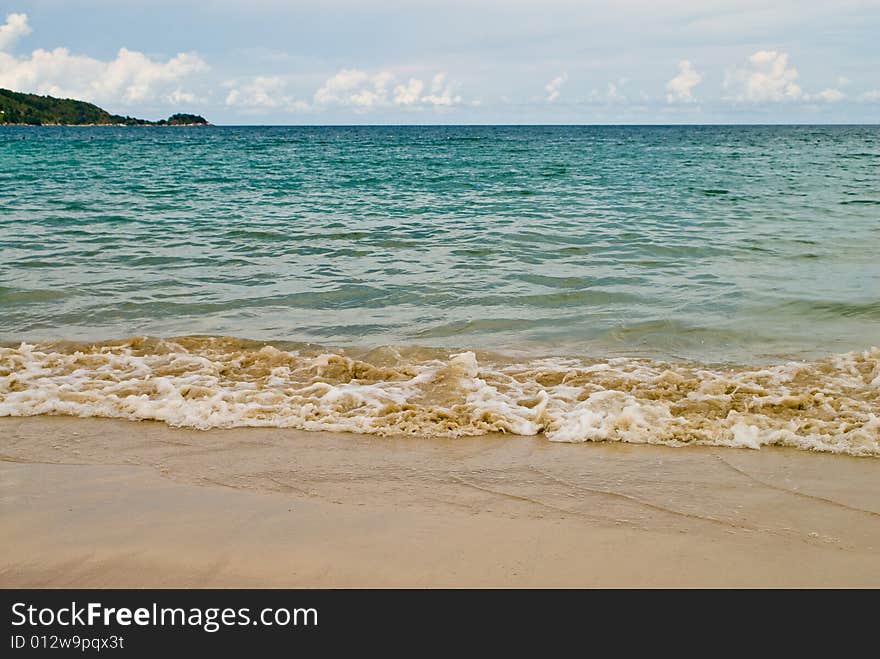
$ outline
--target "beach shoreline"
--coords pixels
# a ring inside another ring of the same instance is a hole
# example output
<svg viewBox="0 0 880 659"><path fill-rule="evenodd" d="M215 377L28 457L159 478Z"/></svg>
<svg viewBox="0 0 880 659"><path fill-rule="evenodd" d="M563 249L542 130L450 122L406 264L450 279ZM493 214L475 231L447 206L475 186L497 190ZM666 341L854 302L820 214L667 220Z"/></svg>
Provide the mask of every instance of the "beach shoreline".
<svg viewBox="0 0 880 659"><path fill-rule="evenodd" d="M676 448L615 443L560 444L533 437L498 435L455 439L380 437L267 428L196 431L150 422L42 416L0 419L0 506L0 531L4 538L0 577L2 587L593 587L799 587L880 587L880 490L874 459L766 447L760 450L701 447Z"/></svg>
<svg viewBox="0 0 880 659"><path fill-rule="evenodd" d="M51 342L0 349L0 416L61 415L163 422L171 426L204 430L240 427L284 428L390 436L459 437L500 433L543 437L554 442L616 441L639 444L747 447L780 446L858 456L880 456L878 405L880 401L880 348L828 356L816 361L792 361L757 367L721 367L638 358L541 358L522 360L484 352L381 346L361 353L311 346L304 349L281 349L269 344L224 337L179 337L168 339L143 336L120 341L86 345L67 342Z"/></svg>

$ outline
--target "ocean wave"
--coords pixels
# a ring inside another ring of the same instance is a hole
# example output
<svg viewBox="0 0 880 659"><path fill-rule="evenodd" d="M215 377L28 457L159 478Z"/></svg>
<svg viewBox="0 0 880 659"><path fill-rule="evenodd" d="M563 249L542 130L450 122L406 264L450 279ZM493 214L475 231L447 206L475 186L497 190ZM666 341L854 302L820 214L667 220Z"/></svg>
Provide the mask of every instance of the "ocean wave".
<svg viewBox="0 0 880 659"><path fill-rule="evenodd" d="M614 441L682 446L691 444L751 448L773 445L859 456L880 456L880 348L758 367L705 365L630 358L550 358L519 361L496 354L468 351L453 353L437 349L381 347L369 351L335 350L305 345L266 344L222 337L180 337L172 339L139 338L90 345L56 342L0 348L0 417L51 414L161 421L173 426L203 429L254 426L437 437L472 436L495 432L542 436L557 442Z"/></svg>

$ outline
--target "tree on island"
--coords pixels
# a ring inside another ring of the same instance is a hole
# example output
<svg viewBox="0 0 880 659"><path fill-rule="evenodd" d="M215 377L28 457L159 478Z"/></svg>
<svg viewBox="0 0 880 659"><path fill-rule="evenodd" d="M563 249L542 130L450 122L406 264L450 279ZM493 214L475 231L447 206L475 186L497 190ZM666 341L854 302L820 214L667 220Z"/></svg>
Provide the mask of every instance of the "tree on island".
<svg viewBox="0 0 880 659"><path fill-rule="evenodd" d="M156 122L127 116L114 115L93 104L82 101L29 94L0 89L0 124L51 125L86 125L197 126L211 125L200 115L180 113Z"/></svg>
<svg viewBox="0 0 880 659"><path fill-rule="evenodd" d="M167 120L161 120L155 123L157 125L208 125L207 119L199 115L180 113L172 114Z"/></svg>

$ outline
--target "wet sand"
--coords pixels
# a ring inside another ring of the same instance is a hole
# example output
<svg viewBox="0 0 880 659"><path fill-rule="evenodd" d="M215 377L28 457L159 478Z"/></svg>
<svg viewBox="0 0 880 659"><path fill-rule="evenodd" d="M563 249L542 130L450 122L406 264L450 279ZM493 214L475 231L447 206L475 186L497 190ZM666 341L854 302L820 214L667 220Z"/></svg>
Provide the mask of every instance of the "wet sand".
<svg viewBox="0 0 880 659"><path fill-rule="evenodd" d="M176 587L356 587L797 586L880 587L880 461L783 449L676 448L618 444L560 444L534 437L490 436L461 439L386 438L273 429L181 430L158 423L58 417L0 418L0 586Z"/></svg>

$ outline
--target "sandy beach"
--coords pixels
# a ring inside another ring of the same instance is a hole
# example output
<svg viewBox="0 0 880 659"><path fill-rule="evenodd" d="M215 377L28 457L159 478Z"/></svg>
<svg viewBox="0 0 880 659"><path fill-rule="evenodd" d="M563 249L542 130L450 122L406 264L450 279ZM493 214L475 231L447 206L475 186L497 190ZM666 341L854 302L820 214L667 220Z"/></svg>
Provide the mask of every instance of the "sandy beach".
<svg viewBox="0 0 880 659"><path fill-rule="evenodd" d="M675 448L596 443L566 445L532 437L488 436L463 439L385 438L276 429L181 430L158 423L60 417L0 418L0 534L4 538L0 558L1 587L275 587L591 587L880 586L880 490L876 460L783 449Z"/></svg>

